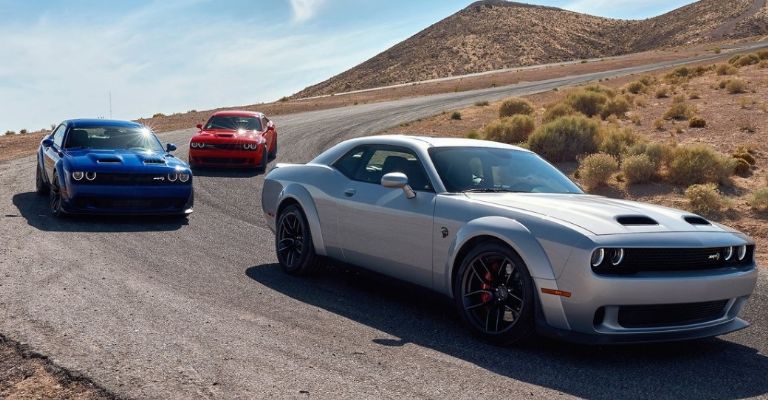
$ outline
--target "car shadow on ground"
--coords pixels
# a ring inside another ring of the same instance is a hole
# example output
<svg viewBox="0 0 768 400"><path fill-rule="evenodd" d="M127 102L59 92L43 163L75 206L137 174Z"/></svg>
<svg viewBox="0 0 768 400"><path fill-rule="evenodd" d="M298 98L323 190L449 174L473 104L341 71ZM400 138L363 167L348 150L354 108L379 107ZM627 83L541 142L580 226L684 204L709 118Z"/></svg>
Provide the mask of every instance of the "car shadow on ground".
<svg viewBox="0 0 768 400"><path fill-rule="evenodd" d="M400 346L410 343L429 348L456 357L503 376L560 391L575 396L594 399L635 398L692 398L733 399L765 395L768 391L768 358L755 349L722 339L710 339L689 342L624 346L586 346L559 342L537 337L515 347L503 348L486 344L473 338L462 328L450 302L445 298L422 288L359 270L335 270L306 278L291 277L283 273L277 263L248 268L245 273L249 278L290 297L384 332L396 338L384 337L373 341L383 346Z"/></svg>
<svg viewBox="0 0 768 400"><path fill-rule="evenodd" d="M264 174L263 170L251 168L201 168L197 167L193 169L193 176L198 177L213 177L236 178L250 178Z"/></svg>
<svg viewBox="0 0 768 400"><path fill-rule="evenodd" d="M177 230L188 224L187 219L179 216L126 216L74 215L57 218L51 215L48 205L48 196L38 196L35 192L28 192L14 195L12 200L19 212L19 216L24 217L29 225L42 231L71 232L133 232L156 231L170 231ZM6 215L6 217L13 217L17 215Z"/></svg>

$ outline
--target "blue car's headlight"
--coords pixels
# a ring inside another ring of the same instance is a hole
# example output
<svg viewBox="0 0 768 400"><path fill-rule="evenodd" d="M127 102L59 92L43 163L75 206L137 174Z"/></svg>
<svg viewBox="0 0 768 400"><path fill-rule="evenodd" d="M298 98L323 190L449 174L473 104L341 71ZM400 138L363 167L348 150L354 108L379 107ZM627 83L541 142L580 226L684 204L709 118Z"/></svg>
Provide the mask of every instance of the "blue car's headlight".
<svg viewBox="0 0 768 400"><path fill-rule="evenodd" d="M80 171L74 171L76 172L72 172L72 178L76 181L81 181L84 177L84 172Z"/></svg>
<svg viewBox="0 0 768 400"><path fill-rule="evenodd" d="M188 182L191 176L187 173L183 173L183 172L178 174L178 178L180 182L184 183Z"/></svg>
<svg viewBox="0 0 768 400"><path fill-rule="evenodd" d="M169 182L175 182L178 178L178 174L176 173L170 173L167 175Z"/></svg>

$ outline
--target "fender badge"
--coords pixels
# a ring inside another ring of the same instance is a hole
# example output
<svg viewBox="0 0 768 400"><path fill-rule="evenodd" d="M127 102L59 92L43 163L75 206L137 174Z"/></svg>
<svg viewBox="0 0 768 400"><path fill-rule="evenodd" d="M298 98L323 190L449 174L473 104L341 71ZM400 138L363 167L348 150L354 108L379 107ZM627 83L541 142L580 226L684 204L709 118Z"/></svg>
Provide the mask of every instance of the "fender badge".
<svg viewBox="0 0 768 400"><path fill-rule="evenodd" d="M442 237L445 238L449 235L449 231L446 227L442 227L441 230Z"/></svg>
<svg viewBox="0 0 768 400"><path fill-rule="evenodd" d="M153 180L159 181L163 181L166 179L163 177L154 177Z"/></svg>

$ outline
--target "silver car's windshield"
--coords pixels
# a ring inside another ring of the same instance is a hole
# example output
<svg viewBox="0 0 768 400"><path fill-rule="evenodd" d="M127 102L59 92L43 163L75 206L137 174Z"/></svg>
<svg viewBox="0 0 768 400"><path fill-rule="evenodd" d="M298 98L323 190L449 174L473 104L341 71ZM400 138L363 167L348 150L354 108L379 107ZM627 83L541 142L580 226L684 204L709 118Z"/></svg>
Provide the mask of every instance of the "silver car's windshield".
<svg viewBox="0 0 768 400"><path fill-rule="evenodd" d="M513 192L536 193L584 193L574 183L552 165L533 153L509 149L478 147L439 147L429 149L429 154L442 181L449 192Z"/></svg>

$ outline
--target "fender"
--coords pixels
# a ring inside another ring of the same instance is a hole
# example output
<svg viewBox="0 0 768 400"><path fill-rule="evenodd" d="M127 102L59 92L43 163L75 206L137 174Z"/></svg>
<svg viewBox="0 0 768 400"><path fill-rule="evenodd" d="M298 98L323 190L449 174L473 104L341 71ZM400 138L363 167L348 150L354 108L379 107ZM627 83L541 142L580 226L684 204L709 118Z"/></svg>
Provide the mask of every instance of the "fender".
<svg viewBox="0 0 768 400"><path fill-rule="evenodd" d="M541 296L537 291L542 287L557 289L555 273L548 257L541 244L525 226L516 220L498 216L487 216L470 221L457 232L449 251L448 265L443 269L448 272L443 278L443 288L435 288L453 298L453 284L452 279L458 254L465 244L474 238L481 236L492 236L504 242L517 252L526 264L534 284L534 295L537 300L537 312L542 312L548 325L565 329L569 327L562 305L561 298L554 296Z"/></svg>
<svg viewBox="0 0 768 400"><path fill-rule="evenodd" d="M321 225L315 203L309 191L300 184L290 183L281 191L278 197L278 206L276 210L288 199L296 200L302 208L305 214L310 227L312 239L316 254L323 256L327 255L325 244L323 239Z"/></svg>

